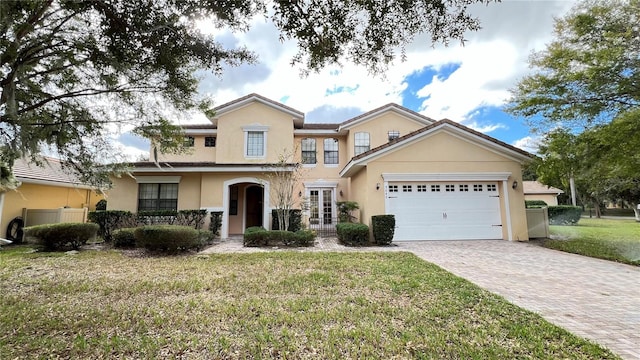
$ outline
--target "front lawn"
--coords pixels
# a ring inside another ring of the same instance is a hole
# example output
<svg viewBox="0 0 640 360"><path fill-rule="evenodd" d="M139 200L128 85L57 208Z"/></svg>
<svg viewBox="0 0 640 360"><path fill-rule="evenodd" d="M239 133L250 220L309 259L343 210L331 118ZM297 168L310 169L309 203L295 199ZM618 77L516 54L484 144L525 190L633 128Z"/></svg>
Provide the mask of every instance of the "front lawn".
<svg viewBox="0 0 640 360"><path fill-rule="evenodd" d="M128 257L114 251L83 251L76 255L27 253L27 246L0 250L0 359L33 358L293 358L339 359L384 358L475 358L596 359L617 358L614 354L549 323L537 315L519 308L480 288L408 253L307 253L291 252L138 258Z"/></svg>
<svg viewBox="0 0 640 360"><path fill-rule="evenodd" d="M554 240L544 240L544 246L550 248L583 255L635 265L640 265L640 223L632 220L592 219L582 218L578 224L573 226L550 226L550 231Z"/></svg>

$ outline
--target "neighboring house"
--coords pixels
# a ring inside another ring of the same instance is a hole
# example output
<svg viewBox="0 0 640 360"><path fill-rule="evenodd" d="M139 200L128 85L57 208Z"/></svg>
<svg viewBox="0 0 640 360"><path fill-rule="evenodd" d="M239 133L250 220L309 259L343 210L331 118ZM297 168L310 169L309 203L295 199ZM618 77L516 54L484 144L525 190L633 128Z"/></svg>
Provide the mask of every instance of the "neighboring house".
<svg viewBox="0 0 640 360"><path fill-rule="evenodd" d="M158 209L204 209L223 212L222 238L241 233L250 226L270 227L272 205L269 180L265 173L265 165L276 162L284 150L297 149L296 160L303 163L304 180L294 192L299 199L308 201L310 227L334 225L337 220L336 202L350 200L359 203L361 223L370 224L372 215L395 214L397 226L394 240L491 239L528 240L522 186L521 167L531 156L526 152L449 120L436 121L398 105L388 104L341 123L306 124L302 112L256 94L251 94L215 108L215 115L210 124L185 127L187 141L194 147L191 155L159 155L160 169L152 162L134 162L133 177L115 178L108 204L109 209L136 211Z"/></svg>
<svg viewBox="0 0 640 360"><path fill-rule="evenodd" d="M547 205L552 206L558 206L557 196L565 192L554 187L548 186L541 183L537 181L523 181L523 188L525 200L540 200L544 201Z"/></svg>
<svg viewBox="0 0 640 360"><path fill-rule="evenodd" d="M80 183L75 177L64 170L59 160L52 158L46 158L46 162L42 167L29 163L23 159L16 160L13 170L15 176L22 184L14 191L9 191L4 194L4 199L1 203L0 212L0 238L6 238L6 231L9 224L14 217L22 216L24 208L35 209L55 209L64 207L75 208L84 208L95 209L95 203L104 197L92 191L90 186Z"/></svg>

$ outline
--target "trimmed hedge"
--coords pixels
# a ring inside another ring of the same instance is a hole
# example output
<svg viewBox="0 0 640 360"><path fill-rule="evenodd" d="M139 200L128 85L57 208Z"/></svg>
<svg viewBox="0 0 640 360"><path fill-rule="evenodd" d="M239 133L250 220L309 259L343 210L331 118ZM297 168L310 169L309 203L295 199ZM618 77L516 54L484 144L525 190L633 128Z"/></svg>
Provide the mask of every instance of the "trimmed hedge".
<svg viewBox="0 0 640 360"><path fill-rule="evenodd" d="M219 234L219 233L222 223L223 212L219 211L215 212L211 212L210 215L210 220L209 229L213 234L214 236Z"/></svg>
<svg viewBox="0 0 640 360"><path fill-rule="evenodd" d="M136 227L137 225L136 216L132 213L128 211L116 210L108 210L104 211L88 212L88 220L98 225L99 227L98 235L106 242L111 242L113 239L113 231L121 228Z"/></svg>
<svg viewBox="0 0 640 360"><path fill-rule="evenodd" d="M301 230L294 232L279 230L273 230L269 231L261 227L250 227L245 230L243 241L244 246L250 247L271 246L282 246L303 247L312 246L316 235L310 230Z"/></svg>
<svg viewBox="0 0 640 360"><path fill-rule="evenodd" d="M135 232L136 228L124 228L120 229L114 230L112 235L113 239L113 246L119 248L127 248L136 246Z"/></svg>
<svg viewBox="0 0 640 360"><path fill-rule="evenodd" d="M344 244L348 246L361 246L367 244L369 241L369 228L366 224L352 223L338 223L336 226L337 235L339 240Z"/></svg>
<svg viewBox="0 0 640 360"><path fill-rule="evenodd" d="M175 251L201 248L204 244L200 236L199 231L193 228L185 226L169 225L148 225L137 228L135 231L136 244L149 250L164 251Z"/></svg>
<svg viewBox="0 0 640 360"><path fill-rule="evenodd" d="M387 245L391 244L393 239L395 228L395 215L377 215L372 217L372 230L375 243L379 245Z"/></svg>
<svg viewBox="0 0 640 360"><path fill-rule="evenodd" d="M552 225L573 225L577 224L580 219L582 212L582 207L562 205L560 206L548 206L549 224Z"/></svg>
<svg viewBox="0 0 640 360"><path fill-rule="evenodd" d="M302 210L298 209L289 209L289 225L287 230L291 232L296 232L302 229ZM279 223L278 218L277 209L272 209L272 230L279 230Z"/></svg>
<svg viewBox="0 0 640 360"><path fill-rule="evenodd" d="M549 205L545 202L546 201L541 200L525 200L525 207L528 208L532 208L545 207Z"/></svg>
<svg viewBox="0 0 640 360"><path fill-rule="evenodd" d="M25 237L32 237L36 239L37 244L42 245L46 251L54 251L69 248L77 250L89 240L95 237L99 229L98 224L88 223L60 223L56 224L49 224L33 226L24 228Z"/></svg>

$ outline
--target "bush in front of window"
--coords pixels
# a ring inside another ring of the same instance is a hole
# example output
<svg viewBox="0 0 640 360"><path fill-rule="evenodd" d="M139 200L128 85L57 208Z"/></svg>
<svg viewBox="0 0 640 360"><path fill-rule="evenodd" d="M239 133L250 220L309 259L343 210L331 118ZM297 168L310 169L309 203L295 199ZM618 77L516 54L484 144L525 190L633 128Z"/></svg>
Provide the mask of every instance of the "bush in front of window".
<svg viewBox="0 0 640 360"><path fill-rule="evenodd" d="M99 226L98 235L106 242L111 242L113 239L113 232L117 229L137 226L137 220L135 215L128 211L116 210L108 210L104 211L88 212L88 220L93 223L97 224Z"/></svg>
<svg viewBox="0 0 640 360"><path fill-rule="evenodd" d="M191 249L199 249L205 245L198 230L187 226L167 225L148 225L140 227L135 230L135 239L137 247L143 247L148 250L173 252L190 250Z"/></svg>
<svg viewBox="0 0 640 360"><path fill-rule="evenodd" d="M117 248L130 248L136 246L135 236L135 232L136 228L122 228L114 231L112 235L113 235L113 246Z"/></svg>
<svg viewBox="0 0 640 360"><path fill-rule="evenodd" d="M338 223L336 226L336 230L338 238L342 243L348 246L359 246L366 245L369 241L369 228L366 224L352 223Z"/></svg>
<svg viewBox="0 0 640 360"><path fill-rule="evenodd" d="M391 244L394 235L395 225L395 215L377 215L372 217L372 231L375 243L379 245L387 245Z"/></svg>
<svg viewBox="0 0 640 360"><path fill-rule="evenodd" d="M204 224L205 219L207 215L207 210L197 209L192 210L179 210L177 214L176 223L178 225L194 227L196 229L201 229Z"/></svg>
<svg viewBox="0 0 640 360"><path fill-rule="evenodd" d="M96 237L99 227L96 223L59 223L57 224L49 224L27 227L23 229L25 238L34 238L37 244L42 246L45 251L51 251L71 249L77 250L89 240Z"/></svg>
<svg viewBox="0 0 640 360"><path fill-rule="evenodd" d="M298 209L289 209L289 222L288 231L293 232L299 231L302 227L302 210ZM279 230L278 211L288 211L284 210L272 209L272 230Z"/></svg>

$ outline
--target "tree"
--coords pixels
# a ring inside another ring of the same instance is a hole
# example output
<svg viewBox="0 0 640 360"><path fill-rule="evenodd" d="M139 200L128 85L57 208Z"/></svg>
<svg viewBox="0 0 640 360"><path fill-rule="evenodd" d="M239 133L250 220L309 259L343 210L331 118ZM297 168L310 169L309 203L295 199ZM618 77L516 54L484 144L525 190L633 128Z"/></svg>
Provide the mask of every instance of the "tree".
<svg viewBox="0 0 640 360"><path fill-rule="evenodd" d="M295 189L300 184L303 174L302 163L294 161L295 155L297 152L295 148L290 151L284 149L282 153L278 155L278 162L264 166L265 176L269 182L270 188L270 200L275 206L278 221L279 229L284 230L289 229L291 211L295 205Z"/></svg>
<svg viewBox="0 0 640 360"><path fill-rule="evenodd" d="M582 158L579 155L577 145L577 137L566 129L560 128L546 134L540 144L538 152L540 157L534 160L533 165L538 178L542 183L564 189L570 189L572 205L576 206L576 189L575 182L576 174L581 168L581 162Z"/></svg>
<svg viewBox="0 0 640 360"><path fill-rule="evenodd" d="M543 131L561 124L571 127L579 126L583 127L609 121L618 115L640 106L640 30L637 25L640 21L640 0L584 0L576 5L567 16L556 20L554 32L555 38L543 51L533 53L529 61L534 73L522 79L514 89L507 110L516 115L527 117L534 131Z"/></svg>
<svg viewBox="0 0 640 360"><path fill-rule="evenodd" d="M380 71L399 53L404 57L404 48L417 34L429 32L432 41L446 43L451 39L463 40L465 31L479 29L479 22L467 13L467 6L473 3L488 3L490 0L354 1L341 0L321 1L209 0L101 0L87 1L65 0L0 1L0 146L2 150L0 165L11 173L14 159L27 156L37 161L39 153L46 151L58 157L85 182L106 185L110 166L95 166L96 162L114 158L110 138L118 128L142 125L151 130L162 121L190 109L208 110L208 101L197 97L196 69L205 69L220 74L224 64L235 65L256 60L255 55L245 48L227 49L212 36L204 35L195 24L195 20L207 20L217 27L238 31L247 30L252 19L258 16L268 17L280 31L282 40L291 39L297 42L299 52L291 61L311 71L346 60ZM178 142L181 134L173 132L172 138ZM0 184L11 184L2 177Z"/></svg>

